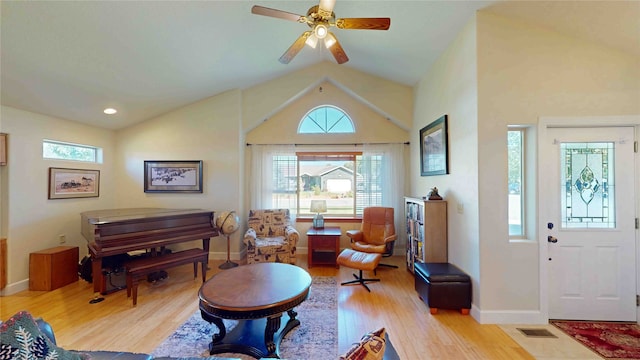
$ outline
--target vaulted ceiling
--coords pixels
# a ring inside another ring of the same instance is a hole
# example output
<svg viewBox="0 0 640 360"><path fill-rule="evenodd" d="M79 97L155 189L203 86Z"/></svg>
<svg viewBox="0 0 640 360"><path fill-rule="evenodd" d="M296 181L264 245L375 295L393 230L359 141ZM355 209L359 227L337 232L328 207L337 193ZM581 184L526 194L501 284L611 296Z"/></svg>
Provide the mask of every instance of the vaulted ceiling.
<svg viewBox="0 0 640 360"><path fill-rule="evenodd" d="M306 47L286 66L277 60L297 37L308 28L304 24L251 14L251 6L259 5L303 15L316 1L236 1L1 1L1 100L4 105L112 129L122 128L230 89L242 89L326 61L334 61L327 49ZM416 84L460 30L479 9L539 24L572 36L589 39L640 57L640 2L635 1L368 1L337 0L334 10L336 17L391 17L391 26L388 31L334 30L350 60L342 65L407 85ZM105 107L115 107L120 111L115 115L107 116L101 112Z"/></svg>

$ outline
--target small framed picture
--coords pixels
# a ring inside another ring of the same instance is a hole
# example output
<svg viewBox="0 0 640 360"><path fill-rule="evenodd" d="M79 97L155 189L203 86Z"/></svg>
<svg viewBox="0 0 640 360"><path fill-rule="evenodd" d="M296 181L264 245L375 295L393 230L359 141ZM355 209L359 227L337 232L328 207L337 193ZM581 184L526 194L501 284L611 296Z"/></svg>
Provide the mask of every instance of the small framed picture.
<svg viewBox="0 0 640 360"><path fill-rule="evenodd" d="M144 192L148 193L153 192L182 192L203 193L203 188L202 182L203 178L202 172L203 164L202 159L198 161L144 161Z"/></svg>
<svg viewBox="0 0 640 360"><path fill-rule="evenodd" d="M420 130L420 148L421 170L421 176L443 175L449 173L448 160L448 147L447 124L447 115L442 116Z"/></svg>
<svg viewBox="0 0 640 360"><path fill-rule="evenodd" d="M59 168L49 167L49 182L48 199L63 199L72 198L95 197L99 197L100 170L94 170Z"/></svg>

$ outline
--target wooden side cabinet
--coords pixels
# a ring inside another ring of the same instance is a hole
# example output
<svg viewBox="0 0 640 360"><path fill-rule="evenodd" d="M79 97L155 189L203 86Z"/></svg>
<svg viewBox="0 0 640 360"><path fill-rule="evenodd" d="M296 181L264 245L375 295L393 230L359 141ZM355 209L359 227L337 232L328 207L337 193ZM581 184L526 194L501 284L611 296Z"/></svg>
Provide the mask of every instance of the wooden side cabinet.
<svg viewBox="0 0 640 360"><path fill-rule="evenodd" d="M307 231L308 243L308 267L310 268L316 265L330 265L338 267L336 259L339 253L339 246L341 233L341 229L338 227L327 227L320 229L316 229L312 228Z"/></svg>
<svg viewBox="0 0 640 360"><path fill-rule="evenodd" d="M78 280L79 248L70 246L60 246L31 253L29 267L29 290L43 290L47 291L59 288L74 282Z"/></svg>
<svg viewBox="0 0 640 360"><path fill-rule="evenodd" d="M3 133L0 133L0 165L6 165L7 163L7 134Z"/></svg>

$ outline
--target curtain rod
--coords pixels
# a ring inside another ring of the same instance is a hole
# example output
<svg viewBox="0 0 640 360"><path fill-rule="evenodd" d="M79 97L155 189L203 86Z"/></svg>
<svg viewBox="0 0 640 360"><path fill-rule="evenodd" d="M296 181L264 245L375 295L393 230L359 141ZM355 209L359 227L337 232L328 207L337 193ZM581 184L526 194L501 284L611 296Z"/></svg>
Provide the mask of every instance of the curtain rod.
<svg viewBox="0 0 640 360"><path fill-rule="evenodd" d="M320 144L270 144L262 143L258 144L246 143L246 146L259 145L280 145L284 146L288 145L299 146L330 146L351 145L355 146L376 145L382 145L399 144L410 145L410 142L406 141L408 142L404 142L400 143L398 142L376 143L336 143L332 144L328 143Z"/></svg>

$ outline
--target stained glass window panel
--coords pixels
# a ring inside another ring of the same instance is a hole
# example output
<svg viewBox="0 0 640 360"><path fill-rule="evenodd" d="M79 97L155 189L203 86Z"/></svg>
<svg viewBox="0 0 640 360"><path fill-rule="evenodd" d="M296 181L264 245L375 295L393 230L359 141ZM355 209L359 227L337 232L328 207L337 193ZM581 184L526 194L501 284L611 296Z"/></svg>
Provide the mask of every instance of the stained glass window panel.
<svg viewBox="0 0 640 360"><path fill-rule="evenodd" d="M614 142L599 143L564 143L560 145L561 155L561 186L562 228L615 228L616 224L615 211L615 204L614 159Z"/></svg>

